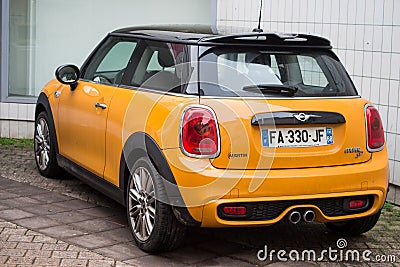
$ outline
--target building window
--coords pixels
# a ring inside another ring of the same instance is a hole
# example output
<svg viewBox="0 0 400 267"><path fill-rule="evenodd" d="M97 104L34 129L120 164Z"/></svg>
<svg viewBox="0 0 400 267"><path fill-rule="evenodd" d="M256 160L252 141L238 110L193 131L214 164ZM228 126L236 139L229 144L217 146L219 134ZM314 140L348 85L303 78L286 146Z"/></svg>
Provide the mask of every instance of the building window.
<svg viewBox="0 0 400 267"><path fill-rule="evenodd" d="M36 96L37 94L35 87L35 52L35 30L34 32L35 11L32 5L34 1L28 0L13 0L9 2L9 58L8 95L11 96Z"/></svg>
<svg viewBox="0 0 400 267"><path fill-rule="evenodd" d="M1 96L2 100L13 102L34 102L41 90L49 80L53 79L56 68L63 64L74 64L80 67L89 54L98 43L109 32L122 27L149 24L208 24L210 20L211 1L193 0L188 4L187 0L180 0L164 1L150 0L145 2L137 0L117 0L101 4L95 1L70 0L66 1L44 0L0 0L2 16L2 53L2 63ZM172 5L181 7L171 12L164 12Z"/></svg>

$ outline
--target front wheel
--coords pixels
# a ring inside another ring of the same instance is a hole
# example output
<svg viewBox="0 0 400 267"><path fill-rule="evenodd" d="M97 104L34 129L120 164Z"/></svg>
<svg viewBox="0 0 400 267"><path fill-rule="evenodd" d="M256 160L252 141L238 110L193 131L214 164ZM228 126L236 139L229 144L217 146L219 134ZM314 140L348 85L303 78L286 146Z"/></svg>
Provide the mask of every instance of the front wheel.
<svg viewBox="0 0 400 267"><path fill-rule="evenodd" d="M143 157L136 162L133 167L129 178L126 197L127 201L126 205L127 209L128 223L135 241L139 248L147 252L168 251L172 250L179 246L185 235L185 226L180 223L176 218L172 210L171 206L160 201L167 199L162 180L163 179L156 170L151 162L147 157Z"/></svg>
<svg viewBox="0 0 400 267"><path fill-rule="evenodd" d="M47 113L43 110L37 117L35 121L34 146L35 159L37 167L41 175L45 177L52 178L60 173L60 168L58 165L56 157L56 142L55 133L50 123Z"/></svg>
<svg viewBox="0 0 400 267"><path fill-rule="evenodd" d="M349 236L356 236L364 233L367 232L373 228L376 224L380 216L381 212L380 210L378 213L362 218L357 219L353 219L348 221L333 223L326 223L325 225L333 232Z"/></svg>

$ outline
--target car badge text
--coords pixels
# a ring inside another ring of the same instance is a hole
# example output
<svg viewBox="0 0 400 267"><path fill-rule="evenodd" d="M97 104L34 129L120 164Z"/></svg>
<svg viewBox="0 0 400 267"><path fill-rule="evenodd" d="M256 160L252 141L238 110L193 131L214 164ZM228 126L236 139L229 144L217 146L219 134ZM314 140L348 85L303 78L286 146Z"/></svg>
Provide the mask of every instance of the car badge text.
<svg viewBox="0 0 400 267"><path fill-rule="evenodd" d="M228 155L228 159L235 158L243 158L248 157L248 154L246 153L239 153L235 154L233 153L229 153Z"/></svg>
<svg viewBox="0 0 400 267"><path fill-rule="evenodd" d="M344 153L347 154L355 154L355 158L358 158L362 156L363 154L363 152L360 147L352 147L350 148L345 148Z"/></svg>

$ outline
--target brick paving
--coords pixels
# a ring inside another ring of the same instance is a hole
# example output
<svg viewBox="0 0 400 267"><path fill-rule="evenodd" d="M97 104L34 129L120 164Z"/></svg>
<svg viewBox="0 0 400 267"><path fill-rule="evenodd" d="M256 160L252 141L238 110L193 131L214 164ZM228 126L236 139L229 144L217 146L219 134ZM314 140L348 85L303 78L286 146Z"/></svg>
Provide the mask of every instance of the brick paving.
<svg viewBox="0 0 400 267"><path fill-rule="evenodd" d="M273 260L259 261L256 255L266 244L269 251L273 249L277 251L281 249L302 251L306 249L313 249L319 252L330 247L337 249L336 242L340 237L331 233L321 224L316 223L293 225L285 222L266 228L226 229L191 229L182 247L172 252L153 255L144 253L135 246L127 226L124 208L108 198L92 189L73 177L65 174L59 179L45 179L37 173L31 149L2 146L0 150L0 266L217 266L249 266L258 265L281 266L351 266L355 262L338 262L334 263L325 261L316 262L279 262L275 256ZM400 266L400 209L394 207L392 211L384 210L380 220L373 230L359 237L346 239L348 249L371 250L372 255L393 255L397 257L397 263L361 263L360 266Z"/></svg>
<svg viewBox="0 0 400 267"><path fill-rule="evenodd" d="M83 248L73 245L67 243L26 228L10 222L0 219L0 264L7 266L34 265L32 266L130 266L114 259L106 257Z"/></svg>

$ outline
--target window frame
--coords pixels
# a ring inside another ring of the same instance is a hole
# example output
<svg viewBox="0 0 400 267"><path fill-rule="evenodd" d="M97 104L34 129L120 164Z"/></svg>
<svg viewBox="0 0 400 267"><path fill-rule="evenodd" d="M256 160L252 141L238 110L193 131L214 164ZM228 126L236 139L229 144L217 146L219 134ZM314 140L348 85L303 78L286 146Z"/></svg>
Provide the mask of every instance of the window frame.
<svg viewBox="0 0 400 267"><path fill-rule="evenodd" d="M138 52L140 49L141 40L137 38L122 37L118 37L109 35L107 35L92 52L83 64L80 70L80 80L94 83L107 85L112 86L120 86L123 81L127 73L132 61L137 57ZM116 44L123 41L132 42L136 42L136 45L129 59L127 64L126 69L119 84L113 83L106 83L96 82L92 80L85 78L90 65L95 63L95 69L97 69L100 65L106 56L112 49Z"/></svg>
<svg viewBox="0 0 400 267"><path fill-rule="evenodd" d="M132 90L136 90L152 92L157 93L167 94L194 97L186 93L186 89L187 85L183 86L180 92L176 92L160 90L155 88L150 88L132 85L131 83L138 66L143 54L148 46L148 42L154 43L165 44L180 44L184 45L183 53L184 51L183 62L180 64L191 64L191 51L196 45L191 44L184 42L177 42L169 40L142 38L136 38L140 40L135 51L133 59L129 63L126 71L119 87L128 89ZM189 84L190 76L188 73L189 77L188 82Z"/></svg>
<svg viewBox="0 0 400 267"><path fill-rule="evenodd" d="M0 94L0 102L7 103L11 103L32 104L36 103L38 96L10 96L9 93L9 37L10 31L9 27L10 25L10 21L9 0L2 0L0 7L0 20L1 24L0 33L1 38L0 47L1 52L0 55L0 87L1 85Z"/></svg>
<svg viewBox="0 0 400 267"><path fill-rule="evenodd" d="M239 47L230 45L210 45L206 46L202 46L198 56L199 64L199 79L201 83L201 63L204 57L217 51L221 54L235 51L239 52L244 49L249 51L254 50L262 50L264 51L269 50L270 54L275 53L280 57L276 59L283 62L286 71L288 67L294 67L287 63L288 58L285 53L290 56L290 54L297 55L305 55L307 56L315 54L320 51L322 56L324 55L331 58L339 64L337 71L340 73L344 82L350 86L347 88L348 95L318 95L296 96L294 98L305 98L309 99L326 98L347 98L360 97L360 96L349 74L334 52L330 49L321 48L317 49L313 49L305 47L297 48L289 47L285 46L279 47L253 46L244 45ZM333 77L327 65L318 57L314 57L324 74L327 72L326 78L328 82L334 84L332 78ZM271 94L258 97L250 95L241 95L241 97L260 98L264 99L267 98L289 98L284 96L275 96ZM297 61L297 56L296 58L297 66L294 72L298 72L300 81L303 83L303 78L300 67ZM227 97L231 98L234 96L228 95L207 95L204 97ZM281 77L285 76L282 73L280 70Z"/></svg>

